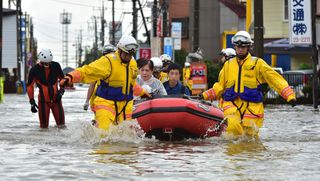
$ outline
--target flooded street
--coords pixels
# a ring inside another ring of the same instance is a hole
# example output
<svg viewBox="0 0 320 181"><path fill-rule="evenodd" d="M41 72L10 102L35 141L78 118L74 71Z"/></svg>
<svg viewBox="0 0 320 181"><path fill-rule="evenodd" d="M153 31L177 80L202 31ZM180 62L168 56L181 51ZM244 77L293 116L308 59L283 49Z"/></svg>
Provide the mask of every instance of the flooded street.
<svg viewBox="0 0 320 181"><path fill-rule="evenodd" d="M77 91L70 91L65 93L63 100L66 117L66 129L56 129L54 120L51 115L49 130L40 130L38 120L38 115L31 113L27 95L6 94L4 102L0 106L1 123L0 128L0 177L4 180L169 180L293 180L320 180L320 112L315 110L310 106L303 106L299 105L293 108L288 105L266 106L264 127L260 129L260 141L249 141L245 140L234 142L221 138L213 138L202 140L188 140L181 142L160 142L156 140L143 138L140 134L129 129L130 125L121 125L118 130L113 130L106 138L100 139L98 131L89 124L93 114L82 110L87 89L77 87Z"/></svg>

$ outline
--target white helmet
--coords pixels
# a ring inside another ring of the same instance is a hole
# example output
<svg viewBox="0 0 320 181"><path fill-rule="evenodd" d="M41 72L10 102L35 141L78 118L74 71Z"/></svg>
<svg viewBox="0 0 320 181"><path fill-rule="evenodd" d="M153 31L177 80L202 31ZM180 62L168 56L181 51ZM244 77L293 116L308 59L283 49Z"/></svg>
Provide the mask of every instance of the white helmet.
<svg viewBox="0 0 320 181"><path fill-rule="evenodd" d="M162 63L172 62L171 56L167 54L162 54L159 58L164 62Z"/></svg>
<svg viewBox="0 0 320 181"><path fill-rule="evenodd" d="M118 48L127 53L135 53L137 50L139 46L137 43L137 42L134 37L130 36L122 36L119 41L117 45Z"/></svg>
<svg viewBox="0 0 320 181"><path fill-rule="evenodd" d="M185 62L184 66L186 67L190 67L190 63L189 62Z"/></svg>
<svg viewBox="0 0 320 181"><path fill-rule="evenodd" d="M48 63L52 61L53 57L51 51L48 49L43 49L39 52L38 56L38 60L39 58L40 62Z"/></svg>
<svg viewBox="0 0 320 181"><path fill-rule="evenodd" d="M152 57L150 60L152 61L155 69L161 69L163 67L163 63L159 57Z"/></svg>
<svg viewBox="0 0 320 181"><path fill-rule="evenodd" d="M112 52L115 52L116 51L116 47L111 44L108 44L104 46L102 50L102 53L103 55L108 54Z"/></svg>
<svg viewBox="0 0 320 181"><path fill-rule="evenodd" d="M254 43L253 42L249 33L245 31L240 31L238 32L233 36L231 40L233 45L238 46L250 46Z"/></svg>
<svg viewBox="0 0 320 181"><path fill-rule="evenodd" d="M224 49L224 55L229 57L233 57L236 56L236 51L232 48L226 48L228 49Z"/></svg>

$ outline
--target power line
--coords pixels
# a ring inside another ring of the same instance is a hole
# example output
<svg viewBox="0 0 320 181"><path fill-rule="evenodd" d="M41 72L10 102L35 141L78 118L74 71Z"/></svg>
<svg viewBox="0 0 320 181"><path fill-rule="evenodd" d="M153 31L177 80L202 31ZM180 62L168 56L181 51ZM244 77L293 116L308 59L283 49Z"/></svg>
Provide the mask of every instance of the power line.
<svg viewBox="0 0 320 181"><path fill-rule="evenodd" d="M52 39L61 41L62 40L56 37L54 37L52 36L47 34L40 31L39 30L39 29L34 28L34 30L46 37Z"/></svg>
<svg viewBox="0 0 320 181"><path fill-rule="evenodd" d="M96 8L100 6L95 6L88 4L76 3L67 1L59 0L49 0L51 1L59 3L67 4L79 6L85 7Z"/></svg>

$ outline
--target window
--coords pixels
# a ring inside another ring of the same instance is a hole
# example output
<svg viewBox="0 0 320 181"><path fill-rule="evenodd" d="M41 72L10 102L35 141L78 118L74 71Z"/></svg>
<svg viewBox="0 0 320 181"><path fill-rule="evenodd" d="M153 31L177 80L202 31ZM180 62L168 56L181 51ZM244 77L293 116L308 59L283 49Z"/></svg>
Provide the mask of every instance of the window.
<svg viewBox="0 0 320 181"><path fill-rule="evenodd" d="M287 21L288 21L289 12L287 11L289 11L288 6L288 0L284 0L284 20Z"/></svg>

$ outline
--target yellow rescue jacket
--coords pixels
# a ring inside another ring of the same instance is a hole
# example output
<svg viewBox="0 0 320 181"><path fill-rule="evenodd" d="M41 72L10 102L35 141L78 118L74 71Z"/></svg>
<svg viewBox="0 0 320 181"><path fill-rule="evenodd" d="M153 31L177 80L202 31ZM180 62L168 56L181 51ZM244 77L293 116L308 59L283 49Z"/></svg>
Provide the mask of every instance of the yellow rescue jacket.
<svg viewBox="0 0 320 181"><path fill-rule="evenodd" d="M192 90L193 80L192 82L191 75L191 69L189 66L188 68L186 67L184 68L183 69L183 82L185 86L186 86L191 90Z"/></svg>
<svg viewBox="0 0 320 181"><path fill-rule="evenodd" d="M100 84L97 90L97 96L101 97L108 100L121 101L128 101L132 100L133 89L136 89L134 95L140 96L144 94L143 89L137 84L135 80L138 74L138 70L136 61L132 58L128 63L122 63L118 50L114 53L111 53L101 57L97 60L89 64L77 69L73 72L69 73L73 78L72 82L78 82L91 83L96 81L100 81Z"/></svg>
<svg viewBox="0 0 320 181"><path fill-rule="evenodd" d="M250 53L248 53L247 57L241 61L236 57L229 60L225 63L220 73L218 82L214 84L212 88L207 91L203 93L204 99L217 99L221 97L226 101L232 101L239 97L243 100L250 102L262 102L262 91L261 84L266 83L272 88L280 94L283 98L289 102L290 100L295 99L295 95L293 91L290 87L285 79L279 74L270 67L265 61L261 59L256 57L252 57Z"/></svg>
<svg viewBox="0 0 320 181"><path fill-rule="evenodd" d="M168 74L164 72L160 72L160 75L159 80L163 83L169 80L168 75Z"/></svg>

